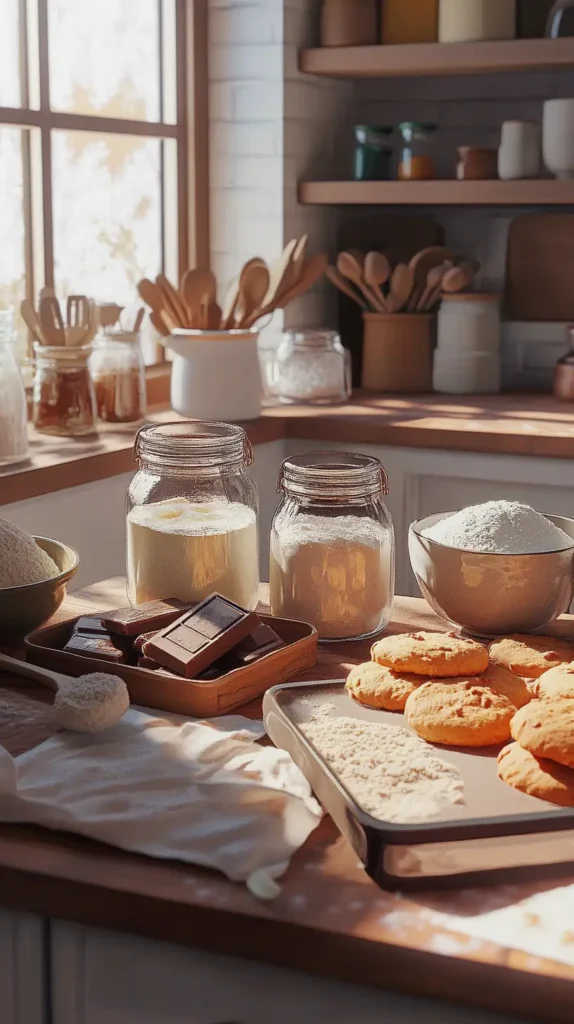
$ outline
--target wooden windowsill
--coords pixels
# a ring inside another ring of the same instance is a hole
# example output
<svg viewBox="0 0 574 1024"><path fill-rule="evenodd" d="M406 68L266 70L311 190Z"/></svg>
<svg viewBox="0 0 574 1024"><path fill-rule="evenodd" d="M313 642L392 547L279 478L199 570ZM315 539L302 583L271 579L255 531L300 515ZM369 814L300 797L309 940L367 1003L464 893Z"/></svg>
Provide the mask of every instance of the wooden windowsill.
<svg viewBox="0 0 574 1024"><path fill-rule="evenodd" d="M436 395L396 396L356 392L349 404L334 407L284 406L265 409L260 419L244 424L251 443L255 445L286 439L316 440L318 444L345 443L459 451L497 455L530 456L570 459L574 456L574 405L559 402L550 396L534 395L456 396ZM42 436L30 430L30 460L24 465L0 469L0 506L125 473L135 470L132 453L135 428L103 425L96 437L76 440ZM163 367L155 367L148 374L149 394L165 388L168 375ZM148 421L159 423L177 419L177 415L165 404L151 409Z"/></svg>

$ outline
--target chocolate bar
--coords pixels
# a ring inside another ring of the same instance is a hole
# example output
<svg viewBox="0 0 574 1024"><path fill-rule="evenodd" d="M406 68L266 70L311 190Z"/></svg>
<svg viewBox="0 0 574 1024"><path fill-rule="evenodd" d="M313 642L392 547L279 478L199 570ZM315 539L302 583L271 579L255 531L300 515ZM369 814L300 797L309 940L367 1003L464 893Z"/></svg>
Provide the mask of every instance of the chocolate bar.
<svg viewBox="0 0 574 1024"><path fill-rule="evenodd" d="M136 607L122 608L112 612L107 612L102 618L102 625L111 632L124 636L135 636L143 633L162 629L168 626L181 616L190 606L176 599L166 599L168 600L149 602Z"/></svg>
<svg viewBox="0 0 574 1024"><path fill-rule="evenodd" d="M74 632L80 634L109 636L109 632L102 623L101 618L93 616L83 616L78 619L74 625Z"/></svg>
<svg viewBox="0 0 574 1024"><path fill-rule="evenodd" d="M230 654L235 659L238 667L251 664L266 655L285 646L285 643L271 627L264 623L259 623L255 630L237 645Z"/></svg>
<svg viewBox="0 0 574 1024"><path fill-rule="evenodd" d="M256 628L260 621L255 613L244 609L220 595L214 594L181 617L174 623L161 631L144 645L143 653L178 674L190 679L194 678L233 648Z"/></svg>
<svg viewBox="0 0 574 1024"><path fill-rule="evenodd" d="M136 651L142 652L144 644L153 638L157 634L158 630L152 630L152 631L141 634L135 638L133 645Z"/></svg>
<svg viewBox="0 0 574 1024"><path fill-rule="evenodd" d="M91 635L74 633L64 647L65 651L92 657L118 664L127 662L127 651L115 643L109 635Z"/></svg>
<svg viewBox="0 0 574 1024"><path fill-rule="evenodd" d="M175 678L177 674L171 672L164 668L158 663L149 657L141 656L138 660L137 665L142 668Z"/></svg>

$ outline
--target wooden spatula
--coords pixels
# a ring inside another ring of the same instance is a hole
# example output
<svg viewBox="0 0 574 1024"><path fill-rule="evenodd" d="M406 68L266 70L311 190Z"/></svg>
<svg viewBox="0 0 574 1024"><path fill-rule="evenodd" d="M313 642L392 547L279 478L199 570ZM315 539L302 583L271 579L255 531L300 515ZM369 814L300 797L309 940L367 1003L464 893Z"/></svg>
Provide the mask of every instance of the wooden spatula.
<svg viewBox="0 0 574 1024"><path fill-rule="evenodd" d="M28 328L37 341L44 345L48 344L44 334L42 325L37 313L32 303L28 298L21 302L20 309L22 317Z"/></svg>
<svg viewBox="0 0 574 1024"><path fill-rule="evenodd" d="M56 297L45 295L40 302L40 318L42 325L42 330L48 346L65 346L66 342L66 334L65 327L59 303Z"/></svg>

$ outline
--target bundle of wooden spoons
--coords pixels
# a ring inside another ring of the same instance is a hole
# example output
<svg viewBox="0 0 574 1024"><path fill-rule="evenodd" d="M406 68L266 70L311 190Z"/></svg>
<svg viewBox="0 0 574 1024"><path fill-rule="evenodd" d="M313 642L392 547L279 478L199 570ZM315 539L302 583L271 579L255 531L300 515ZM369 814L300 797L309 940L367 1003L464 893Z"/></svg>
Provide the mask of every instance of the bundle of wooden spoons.
<svg viewBox="0 0 574 1024"><path fill-rule="evenodd" d="M328 266L325 272L329 280L342 292L352 299L366 312L394 314L402 312L419 313L434 312L444 293L452 293L464 290L471 284L479 269L479 264L473 260L457 260L450 250L441 246L433 246L419 252L407 263L398 263L393 269L387 257L381 252L372 251L366 254L355 250L340 253L334 266Z"/></svg>
<svg viewBox="0 0 574 1024"><path fill-rule="evenodd" d="M84 295L72 295L67 298L65 306L66 315L64 319L61 305L52 288L43 288L40 294L38 310L29 299L22 300L20 308L22 317L33 337L42 345L48 347L76 347L89 345L95 336L99 325L98 311L96 305Z"/></svg>
<svg viewBox="0 0 574 1024"><path fill-rule="evenodd" d="M138 290L141 297L151 309L151 321L160 334L166 337L178 329L213 331L245 330L255 328L260 320L285 307L316 284L326 271L328 260L324 252L307 257L307 236L289 242L278 260L269 266L261 257L249 260L243 267L238 278L229 289L222 307L218 304L215 276L211 270L198 268L188 270L182 277L180 288L176 289L164 275L158 275L154 282L144 279L139 282Z"/></svg>

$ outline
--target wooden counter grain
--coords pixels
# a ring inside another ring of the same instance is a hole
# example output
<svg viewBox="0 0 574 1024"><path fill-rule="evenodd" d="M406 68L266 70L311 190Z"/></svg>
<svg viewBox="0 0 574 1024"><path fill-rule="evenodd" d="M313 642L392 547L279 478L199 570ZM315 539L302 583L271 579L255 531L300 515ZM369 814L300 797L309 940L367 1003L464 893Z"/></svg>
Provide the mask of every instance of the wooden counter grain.
<svg viewBox="0 0 574 1024"><path fill-rule="evenodd" d="M244 957L355 982L430 996L545 1021L571 1022L574 1003L574 969L446 930L430 921L428 910L468 914L509 897L513 902L541 889L542 885L469 890L411 896L383 893L366 875L352 850L326 818L294 859L282 883L282 893L273 903L261 903L244 888L208 870L127 854L81 838L27 827L0 827L0 905L44 915ZM14 755L32 747L52 734L48 692L4 674L0 691L0 739ZM58 619L116 606L126 600L123 580L113 580L74 594L59 612ZM368 656L368 643L323 647L318 665L305 678L341 678L350 665ZM398 598L391 629L398 632L411 628L445 629L423 600ZM257 702L244 710L253 717L261 712ZM571 633L574 623L570 617L562 627Z"/></svg>
<svg viewBox="0 0 574 1024"><path fill-rule="evenodd" d="M347 405L334 407L286 406L266 409L258 420L244 424L253 445L289 438L316 440L324 444L339 442L460 451L501 455L534 456L569 459L574 455L574 405L559 402L550 396L530 395L462 396L383 396L357 392ZM0 504L7 504L128 472L134 468L132 449L135 431L131 428L119 429L104 425L97 437L74 440L40 436L31 430L31 459L24 465L0 469ZM150 415L150 421L159 423L179 419L169 408L163 408Z"/></svg>

